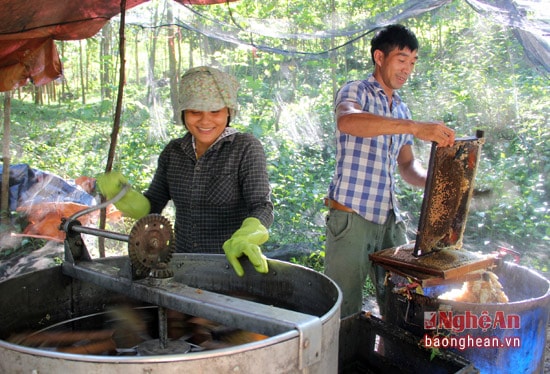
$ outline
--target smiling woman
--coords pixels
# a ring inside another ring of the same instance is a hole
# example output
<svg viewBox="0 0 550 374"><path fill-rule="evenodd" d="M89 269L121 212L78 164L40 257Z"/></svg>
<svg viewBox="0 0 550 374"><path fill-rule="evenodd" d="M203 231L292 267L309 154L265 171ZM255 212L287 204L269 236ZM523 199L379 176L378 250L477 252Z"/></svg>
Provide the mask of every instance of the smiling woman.
<svg viewBox="0 0 550 374"><path fill-rule="evenodd" d="M161 213L169 200L173 200L176 211L176 251L191 253L225 253L239 277L244 274L238 258L245 254L260 273L267 273L267 263L259 247L268 239L267 228L273 223L273 207L264 151L261 142L250 134L241 133L228 125L237 112L237 93L239 85L235 77L214 68L204 66L191 69L182 76L179 106L184 126L189 131L181 138L172 140L161 153L153 180L145 195L151 203L151 213Z"/></svg>
<svg viewBox="0 0 550 374"><path fill-rule="evenodd" d="M182 121L187 130L192 134L197 158L201 157L205 152L222 134L236 113L237 109L237 93L239 85L235 78L216 69L205 67L192 68L183 75L181 82L181 96L179 108L182 114Z"/></svg>
<svg viewBox="0 0 550 374"><path fill-rule="evenodd" d="M184 124L187 129L193 136L195 140L195 150L197 158L200 158L206 151L220 136L228 125L229 115L229 111L227 108L223 108L215 111L202 111L186 110L182 115Z"/></svg>

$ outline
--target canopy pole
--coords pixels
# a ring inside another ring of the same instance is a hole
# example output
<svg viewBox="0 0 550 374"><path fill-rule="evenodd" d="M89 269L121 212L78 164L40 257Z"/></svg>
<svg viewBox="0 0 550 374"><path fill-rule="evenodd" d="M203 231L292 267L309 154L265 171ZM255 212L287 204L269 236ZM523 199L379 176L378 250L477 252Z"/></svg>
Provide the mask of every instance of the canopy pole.
<svg viewBox="0 0 550 374"><path fill-rule="evenodd" d="M4 109L3 124L4 129L2 158L3 162L2 185L0 207L0 222L4 225L8 225L10 220L9 199L9 191L10 193L9 183L10 163L11 161L9 148L11 135L10 136L11 98L11 91L6 91L4 94L4 101L3 105Z"/></svg>
<svg viewBox="0 0 550 374"><path fill-rule="evenodd" d="M111 172L117 144L118 135L120 128L121 109L122 105L125 77L125 22L126 0L121 0L120 5L119 47L120 60L119 81L117 99L113 127L111 135L111 140L105 172ZM98 245L100 257L105 257L105 238L100 237ZM106 219L106 208L100 210L100 220L99 224L101 229L105 229ZM102 196L102 201L105 199Z"/></svg>

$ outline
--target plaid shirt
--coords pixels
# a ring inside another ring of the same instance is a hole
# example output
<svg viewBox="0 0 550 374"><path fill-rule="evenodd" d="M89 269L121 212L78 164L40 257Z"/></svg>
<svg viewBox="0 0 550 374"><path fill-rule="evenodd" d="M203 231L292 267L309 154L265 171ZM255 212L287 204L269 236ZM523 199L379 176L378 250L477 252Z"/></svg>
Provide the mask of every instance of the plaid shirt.
<svg viewBox="0 0 550 374"><path fill-rule="evenodd" d="M371 138L362 138L343 133L336 129L337 149L335 173L329 187L328 197L351 208L367 220L379 224L384 224L392 208L399 223L402 219L399 214L395 193L396 183L395 175L398 155L402 146L413 143L413 136L408 134L390 135L383 135ZM410 112L397 93L393 93L393 109L389 108L387 97L380 85L372 74L365 80L349 82L339 91L335 100L335 109L340 102L349 101L358 103L364 111L383 116L407 119L411 118Z"/></svg>
<svg viewBox="0 0 550 374"><path fill-rule="evenodd" d="M223 253L222 245L241 225L246 217L257 217L267 229L273 223L273 205L270 199L271 191L266 166L266 157L261 143L251 134L240 133L228 127L216 142L197 160L192 136L189 132L183 137L171 141L160 154L157 169L152 182L145 195L151 202L151 213L160 213L170 199L174 202L176 213L175 231L177 252L208 253Z"/></svg>

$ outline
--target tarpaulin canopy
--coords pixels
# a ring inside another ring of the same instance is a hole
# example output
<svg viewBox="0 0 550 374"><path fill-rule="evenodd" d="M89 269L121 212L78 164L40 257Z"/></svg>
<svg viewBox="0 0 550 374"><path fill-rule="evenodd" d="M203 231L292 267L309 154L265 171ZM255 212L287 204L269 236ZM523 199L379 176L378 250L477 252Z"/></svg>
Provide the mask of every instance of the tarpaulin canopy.
<svg viewBox="0 0 550 374"><path fill-rule="evenodd" d="M190 24L179 23L178 26L203 34L209 37L240 45L249 45L260 51L305 59L329 58L330 54L337 49L345 49L349 45L361 39L378 28L393 23L400 23L410 19L415 19L444 7L452 8L457 6L457 0L403 0L389 7L384 1L377 1L380 5L375 12L365 11L359 18L346 13L346 5L343 10L324 9L325 15L330 21L318 23L301 23L298 17L294 20L272 18L268 16L262 18L250 17L245 13L231 12L230 19L239 21L227 23L220 19L213 19L210 15L195 9L189 10L200 19ZM524 50L525 56L541 71L550 72L550 8L547 0L462 0L486 20L487 24L501 25L503 29L511 31ZM335 39L337 43L327 50L323 41L329 39ZM475 35L472 39L472 44L476 43ZM347 3L341 0L334 3Z"/></svg>
<svg viewBox="0 0 550 374"><path fill-rule="evenodd" d="M54 40L77 40L92 37L114 16L120 13L121 8L120 0L35 0L31 1L11 0L0 0L0 11L2 15L0 25L0 91L7 91L26 84L30 80L36 85L41 85L60 77L62 73L62 67ZM174 0L181 4L207 5L227 2L227 0ZM126 9L132 8L149 0L126 0Z"/></svg>

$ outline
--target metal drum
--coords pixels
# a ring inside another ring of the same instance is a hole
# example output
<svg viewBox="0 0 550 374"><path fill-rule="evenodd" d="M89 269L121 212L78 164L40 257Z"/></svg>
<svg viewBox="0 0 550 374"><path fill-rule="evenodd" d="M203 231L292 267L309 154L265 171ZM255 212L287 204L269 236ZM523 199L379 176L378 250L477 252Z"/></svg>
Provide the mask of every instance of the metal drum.
<svg viewBox="0 0 550 374"><path fill-rule="evenodd" d="M461 347L454 344L453 350L470 361L482 374L523 373L543 373L546 339L546 329L549 321L550 305L550 282L542 276L527 268L513 263L504 262L493 270L498 277L509 300L509 303L481 303L461 302L437 299L438 295L461 286L461 282L424 288L424 295L412 293L407 297L389 291L387 307L394 312L387 315L387 321L413 333L419 337L434 332L434 322L441 328L442 333L450 335L446 342L452 342L449 337L454 337L456 343L465 344ZM446 329L450 324L455 330Z"/></svg>
<svg viewBox="0 0 550 374"><path fill-rule="evenodd" d="M113 292L110 284L95 284L71 275L71 267L63 269L65 265L22 275L0 283L0 372L7 373L126 373L130 372L149 373L248 373L259 372L282 373L336 373L338 369L338 346L341 294L334 282L322 274L300 266L269 259L269 274L257 274L249 263L244 263L245 277L237 277L223 255L185 254L174 254L170 265L175 275L169 279L147 279L136 282L125 279L116 280L119 292ZM80 316L105 312L110 305L129 302L128 295L140 295L138 305L163 305L181 312L210 319L231 326L267 335L266 339L231 347L198 352L174 353L140 356L119 356L78 354L57 352L10 343L10 337L16 332L33 331ZM112 268L116 274L128 258L114 257L91 262L90 267ZM174 293L169 297L155 289L163 287Z"/></svg>

